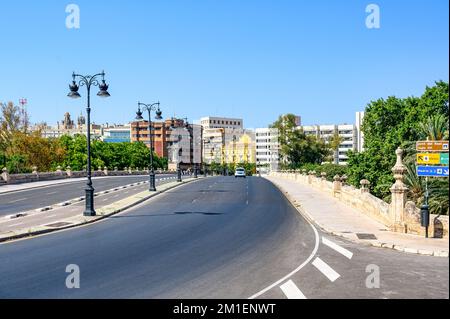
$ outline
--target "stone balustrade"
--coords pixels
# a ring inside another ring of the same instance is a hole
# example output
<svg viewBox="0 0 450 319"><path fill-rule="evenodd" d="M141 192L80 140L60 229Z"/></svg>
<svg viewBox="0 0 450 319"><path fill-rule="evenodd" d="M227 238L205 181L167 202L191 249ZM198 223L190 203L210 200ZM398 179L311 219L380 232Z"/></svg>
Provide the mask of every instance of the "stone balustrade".
<svg viewBox="0 0 450 319"><path fill-rule="evenodd" d="M301 173L294 173L285 171L277 172L271 172L271 176L286 178L293 180L303 185L310 186L323 192L354 208L362 213L383 224L393 231L420 235L424 235L425 231L420 222L420 209L412 202L406 201L408 188L403 182L404 175L406 172L406 168L402 162L402 157L403 151L399 148L396 152L397 158L397 162L392 170L396 181L391 188L391 203L387 203L371 194L369 188L370 182L364 179L360 181L361 188L356 188L346 184L347 176L334 176L333 182L326 181L326 175L321 174L321 177L316 177L316 172L313 171L307 172L303 169ZM437 238L448 237L449 221L449 216L440 216L431 214L429 232L431 236Z"/></svg>
<svg viewBox="0 0 450 319"><path fill-rule="evenodd" d="M55 172L38 172L37 168L33 166L33 172L24 174L9 174L6 168L3 168L0 177L0 185L5 184L17 184L41 181L57 180L62 179L86 177L87 175L86 171L72 171L69 165L64 171L60 166ZM119 171L116 167L114 170L110 170L106 167L99 167L97 171L92 171L92 177L103 176L112 176L135 175L148 175L148 169L142 170L133 170L130 168L125 170ZM171 173L165 171L156 171L156 173L160 174Z"/></svg>

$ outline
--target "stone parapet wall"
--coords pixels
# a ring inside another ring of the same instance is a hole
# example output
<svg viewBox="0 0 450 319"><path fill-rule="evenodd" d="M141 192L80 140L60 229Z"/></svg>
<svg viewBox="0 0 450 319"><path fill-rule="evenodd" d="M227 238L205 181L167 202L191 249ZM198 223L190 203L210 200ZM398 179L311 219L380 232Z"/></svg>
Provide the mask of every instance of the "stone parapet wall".
<svg viewBox="0 0 450 319"><path fill-rule="evenodd" d="M421 226L420 217L420 209L416 207L413 202L406 202L401 212L393 212L394 206L382 200L369 193L368 189L364 188L365 182L361 183L363 187L359 189L349 185L344 185L337 175L334 182L326 181L324 177L320 178L315 176L315 172L303 173L297 172L283 171L281 172L271 172L270 176L279 177L295 181L303 185L311 187L337 199L341 202L356 209L356 210L381 223L393 231L413 234L424 235L426 229ZM449 220L448 216L439 216L431 214L430 219L429 236L439 238L448 237ZM401 222L392 216L401 215Z"/></svg>
<svg viewBox="0 0 450 319"><path fill-rule="evenodd" d="M34 171L33 173L23 174L9 174L4 168L0 176L0 185L5 184L18 184L42 181L61 180L61 179L76 178L87 177L87 171L72 171L68 169L64 171L59 169L55 172L40 172ZM99 170L92 171L91 176L95 177L102 176L114 176L137 175L145 175L149 174L149 170L133 170L129 169L123 170L109 170L106 168ZM163 171L157 171L154 173L161 174L167 174L171 172Z"/></svg>

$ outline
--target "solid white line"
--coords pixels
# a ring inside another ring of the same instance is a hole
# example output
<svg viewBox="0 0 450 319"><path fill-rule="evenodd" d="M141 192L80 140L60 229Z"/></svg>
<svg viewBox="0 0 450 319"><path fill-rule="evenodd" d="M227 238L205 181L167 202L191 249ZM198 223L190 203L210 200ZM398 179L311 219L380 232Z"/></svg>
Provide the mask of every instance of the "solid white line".
<svg viewBox="0 0 450 319"><path fill-rule="evenodd" d="M318 257L317 257L312 264L320 271L332 282L333 282L341 276L335 271L327 264L322 260Z"/></svg>
<svg viewBox="0 0 450 319"><path fill-rule="evenodd" d="M353 255L353 253L342 247L324 237L322 237L322 243L329 247L343 255L349 259L351 259Z"/></svg>
<svg viewBox="0 0 450 319"><path fill-rule="evenodd" d="M271 285L265 288L259 292L250 297L249 299L254 299L262 295L271 289L279 285L298 272L310 262L317 252L319 247L320 240L319 235L316 228L310 222L305 219L310 225L312 228L314 232L315 236L315 246L310 256L298 267L290 273L285 276Z"/></svg>
<svg viewBox="0 0 450 319"><path fill-rule="evenodd" d="M52 214L54 215L45 216L45 218L50 218L58 216L57 214Z"/></svg>
<svg viewBox="0 0 450 319"><path fill-rule="evenodd" d="M20 199L8 202L9 203L14 203L26 200L28 198L23 198L21 199Z"/></svg>
<svg viewBox="0 0 450 319"><path fill-rule="evenodd" d="M292 280L290 280L284 284L280 286L280 288L289 300L290 299L307 299L305 296L295 284Z"/></svg>
<svg viewBox="0 0 450 319"><path fill-rule="evenodd" d="M46 195L50 195L58 193L59 192L49 192L51 193L46 193Z"/></svg>

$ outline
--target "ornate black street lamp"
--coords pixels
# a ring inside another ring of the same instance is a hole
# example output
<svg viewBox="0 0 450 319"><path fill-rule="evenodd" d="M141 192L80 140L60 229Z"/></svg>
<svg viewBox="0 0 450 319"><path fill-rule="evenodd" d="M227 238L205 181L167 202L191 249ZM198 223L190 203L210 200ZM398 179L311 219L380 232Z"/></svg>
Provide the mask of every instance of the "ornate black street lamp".
<svg viewBox="0 0 450 319"><path fill-rule="evenodd" d="M141 109L141 106L143 106L143 110L147 110L149 118L148 126L150 145L150 170L149 177L150 181L149 186L149 191L156 191L155 178L155 174L153 164L153 137L154 135L152 129L152 123L151 110L156 112L155 120L162 120L162 113L160 109L160 102L149 104L138 102L138 110L136 120L141 121L143 120Z"/></svg>
<svg viewBox="0 0 450 319"><path fill-rule="evenodd" d="M105 81L105 73L104 72L89 76L91 75L85 76L73 73L73 79L72 84L69 85L70 91L68 97L75 99L82 97L78 92L80 86L86 86L87 90L87 185L85 191L85 207L84 216L95 216L96 214L94 207L94 189L92 185L91 172L91 152L90 148L91 144L90 129L90 90L92 86L98 86L99 88L98 96L105 98L111 96L108 92L108 86ZM98 77L102 78L101 82L98 81ZM77 84L77 78L79 79Z"/></svg>

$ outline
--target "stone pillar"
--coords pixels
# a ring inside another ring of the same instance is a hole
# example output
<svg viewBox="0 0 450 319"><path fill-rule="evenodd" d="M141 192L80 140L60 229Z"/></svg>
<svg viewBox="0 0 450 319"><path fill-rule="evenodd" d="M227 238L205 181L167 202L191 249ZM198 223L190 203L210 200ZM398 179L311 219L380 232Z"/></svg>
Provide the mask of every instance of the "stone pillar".
<svg viewBox="0 0 450 319"><path fill-rule="evenodd" d="M126 167L124 167L124 171L126 175L128 172L128 168Z"/></svg>
<svg viewBox="0 0 450 319"><path fill-rule="evenodd" d="M132 174L132 169L130 166L128 169L128 173L131 174Z"/></svg>
<svg viewBox="0 0 450 319"><path fill-rule="evenodd" d="M38 175L37 166L33 166L32 169L32 174Z"/></svg>
<svg viewBox="0 0 450 319"><path fill-rule="evenodd" d="M5 166L2 170L2 174L1 175L2 179L8 183L10 182L10 176L6 167Z"/></svg>
<svg viewBox="0 0 450 319"><path fill-rule="evenodd" d="M396 150L397 160L395 165L392 169L393 174L396 181L390 189L392 195L391 198L391 203L389 209L389 213L392 224L392 230L404 232L405 231L404 224L404 210L406 202L408 188L406 186L403 182L404 176L407 171L407 169L402 162L403 149L399 148Z"/></svg>
<svg viewBox="0 0 450 319"><path fill-rule="evenodd" d="M348 178L347 175L344 174L341 178L341 181L342 185L346 185L346 182Z"/></svg>
<svg viewBox="0 0 450 319"><path fill-rule="evenodd" d="M69 166L67 166L66 169L66 173L68 177L71 177L72 175L71 167Z"/></svg>
<svg viewBox="0 0 450 319"><path fill-rule="evenodd" d="M336 196L336 194L340 193L341 191L341 185L342 187L341 181L341 177L340 179L339 175L335 175L334 177L333 186L333 195Z"/></svg>
<svg viewBox="0 0 450 319"><path fill-rule="evenodd" d="M326 172L322 172L321 175L321 179L322 181L326 181L327 172L326 174Z"/></svg>
<svg viewBox="0 0 450 319"><path fill-rule="evenodd" d="M106 175L107 177L108 173L108 168L106 166L103 168L103 172L105 176Z"/></svg>
<svg viewBox="0 0 450 319"><path fill-rule="evenodd" d="M308 174L308 184L312 184L313 172L314 171L309 171Z"/></svg>
<svg viewBox="0 0 450 319"><path fill-rule="evenodd" d="M58 175L62 175L62 170L61 166L57 166L56 172Z"/></svg>
<svg viewBox="0 0 450 319"><path fill-rule="evenodd" d="M360 181L361 189L360 188L361 194L365 193L369 193L369 188L370 182L366 179L364 179Z"/></svg>
<svg viewBox="0 0 450 319"><path fill-rule="evenodd" d="M118 167L116 167L118 166L114 167L114 171L117 172L118 172Z"/></svg>

